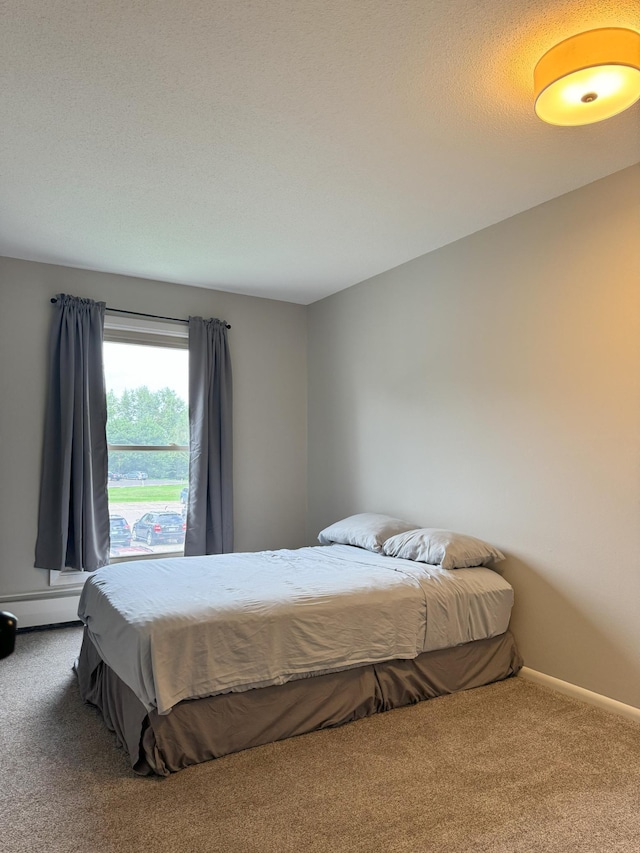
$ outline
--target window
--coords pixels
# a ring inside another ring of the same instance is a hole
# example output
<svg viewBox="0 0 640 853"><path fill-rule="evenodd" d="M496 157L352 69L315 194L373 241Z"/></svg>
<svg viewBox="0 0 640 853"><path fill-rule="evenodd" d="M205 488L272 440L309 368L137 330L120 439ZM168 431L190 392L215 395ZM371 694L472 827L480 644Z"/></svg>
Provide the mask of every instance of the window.
<svg viewBox="0 0 640 853"><path fill-rule="evenodd" d="M117 320L107 317L105 323L104 364L107 395L107 429L109 480L108 484L111 546L111 560L183 553L188 495L189 452L187 328L162 326L148 321Z"/></svg>

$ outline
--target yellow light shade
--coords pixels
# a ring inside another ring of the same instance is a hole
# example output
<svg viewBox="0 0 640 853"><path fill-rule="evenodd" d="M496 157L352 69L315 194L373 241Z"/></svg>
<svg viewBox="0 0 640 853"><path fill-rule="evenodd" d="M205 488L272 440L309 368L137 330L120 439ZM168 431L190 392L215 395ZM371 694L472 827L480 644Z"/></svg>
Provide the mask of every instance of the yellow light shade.
<svg viewBox="0 0 640 853"><path fill-rule="evenodd" d="M640 33L623 28L603 28L586 32L566 39L544 54L534 69L535 111L539 118L553 125L574 126L598 122L622 112L640 99Z"/></svg>

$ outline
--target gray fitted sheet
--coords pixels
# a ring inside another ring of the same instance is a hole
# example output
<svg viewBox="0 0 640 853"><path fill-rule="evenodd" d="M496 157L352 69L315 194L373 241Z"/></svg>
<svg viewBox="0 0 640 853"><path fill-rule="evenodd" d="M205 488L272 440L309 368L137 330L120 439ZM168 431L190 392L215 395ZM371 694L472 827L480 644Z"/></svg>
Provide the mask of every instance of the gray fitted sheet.
<svg viewBox="0 0 640 853"><path fill-rule="evenodd" d="M421 654L412 660L395 660L302 679L278 685L180 702L167 716L147 710L133 692L102 660L86 630L76 668L82 699L99 708L109 729L115 732L119 744L128 752L134 772L143 775L155 774L165 776L191 765L248 748L324 728L337 726L377 713L461 690L474 688L515 675L522 664L513 636L508 631L498 636Z"/></svg>

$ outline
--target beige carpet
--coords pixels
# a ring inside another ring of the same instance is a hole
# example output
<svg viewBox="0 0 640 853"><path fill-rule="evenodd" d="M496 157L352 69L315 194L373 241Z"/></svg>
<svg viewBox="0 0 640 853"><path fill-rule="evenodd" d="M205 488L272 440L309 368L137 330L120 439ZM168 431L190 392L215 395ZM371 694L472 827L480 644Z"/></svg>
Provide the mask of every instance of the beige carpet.
<svg viewBox="0 0 640 853"><path fill-rule="evenodd" d="M7 853L111 853L117 851L247 851L320 853L324 851L471 851L493 853L578 851L639 853L640 849L640 726L518 679L389 712L334 730L315 733L209 762L164 779L136 777L96 711L80 703L71 666L80 644L80 628L19 634L15 655L0 662L0 848Z"/></svg>

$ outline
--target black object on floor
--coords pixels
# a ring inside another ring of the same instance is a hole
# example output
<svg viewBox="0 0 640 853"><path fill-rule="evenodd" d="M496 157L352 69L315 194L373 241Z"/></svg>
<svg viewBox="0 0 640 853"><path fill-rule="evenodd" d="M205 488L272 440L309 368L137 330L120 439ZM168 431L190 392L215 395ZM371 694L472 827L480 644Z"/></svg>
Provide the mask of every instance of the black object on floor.
<svg viewBox="0 0 640 853"><path fill-rule="evenodd" d="M4 611L0 611L0 659L7 657L14 651L15 645L15 638L17 626L17 618L11 613Z"/></svg>

